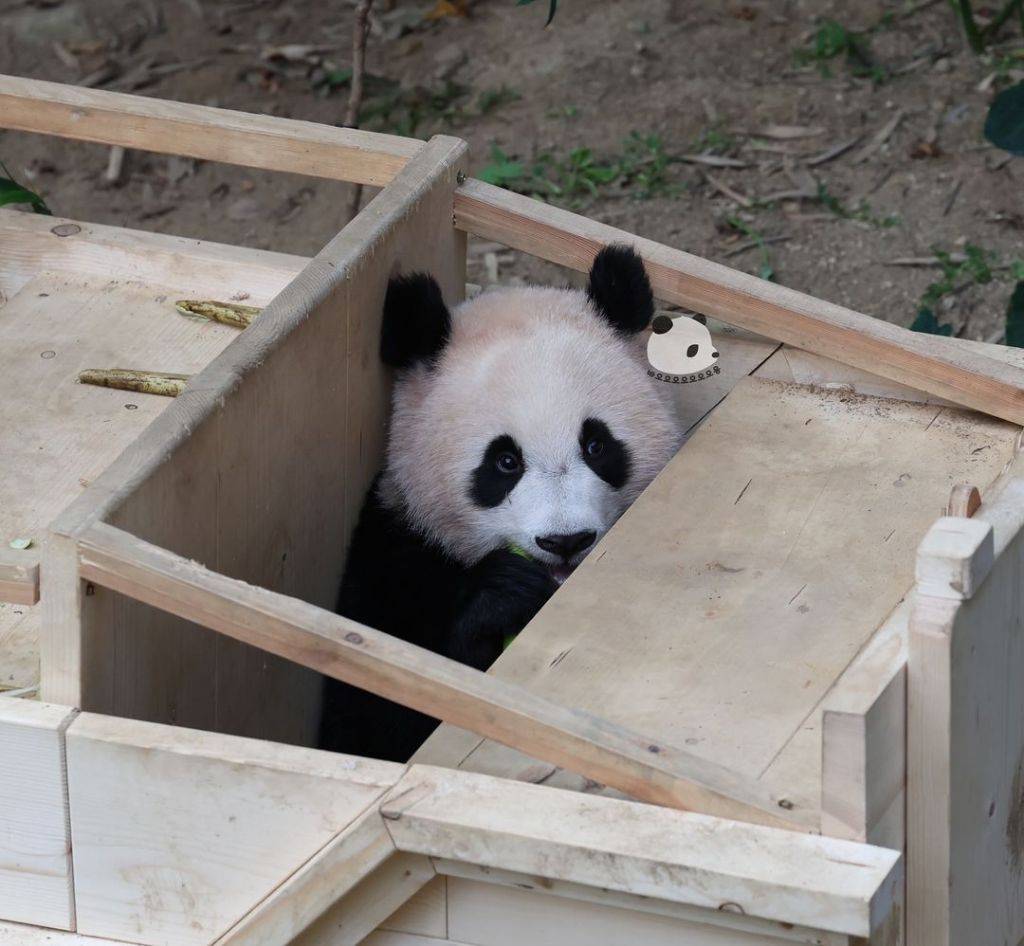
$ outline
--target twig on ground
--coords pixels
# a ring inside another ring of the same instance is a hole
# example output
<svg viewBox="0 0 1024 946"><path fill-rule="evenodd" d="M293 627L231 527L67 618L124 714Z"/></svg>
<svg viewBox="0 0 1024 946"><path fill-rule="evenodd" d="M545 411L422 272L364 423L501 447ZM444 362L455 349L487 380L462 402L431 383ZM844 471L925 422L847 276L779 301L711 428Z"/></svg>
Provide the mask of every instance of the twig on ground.
<svg viewBox="0 0 1024 946"><path fill-rule="evenodd" d="M722 254L722 258L730 258L739 255L752 249L761 247L765 245L774 244L788 241L793 238L788 235L779 235L766 237L759 240L749 240L737 246Z"/></svg>
<svg viewBox="0 0 1024 946"><path fill-rule="evenodd" d="M677 157L681 162L700 164L714 167L733 168L745 168L750 166L749 162L745 162L738 159L718 155L708 154L684 154Z"/></svg>
<svg viewBox="0 0 1024 946"><path fill-rule="evenodd" d="M703 171L704 177L714 190L733 200L741 206L748 209L753 208L753 201L749 198L720 181L707 171Z"/></svg>
<svg viewBox="0 0 1024 946"><path fill-rule="evenodd" d="M894 115L888 121L853 159L855 164L864 162L883 146L899 125L905 114L904 109L898 109Z"/></svg>
<svg viewBox="0 0 1024 946"><path fill-rule="evenodd" d="M355 20L353 28L353 50L352 71L349 101L344 126L348 128L358 128L363 95L365 68L365 55L367 38L369 30L369 16L374 0L359 0L355 13ZM358 213L362 197L362 184L353 184L348 209L348 220L353 219Z"/></svg>
<svg viewBox="0 0 1024 946"><path fill-rule="evenodd" d="M942 214L944 216L948 215L952 208L957 198L963 183L963 179L959 178L956 182L949 197L946 202L943 209Z"/></svg>
<svg viewBox="0 0 1024 946"><path fill-rule="evenodd" d="M807 166L816 166L833 160L841 155L859 143L862 139L864 135L859 135L847 141L834 146L812 157L808 158L805 162Z"/></svg>

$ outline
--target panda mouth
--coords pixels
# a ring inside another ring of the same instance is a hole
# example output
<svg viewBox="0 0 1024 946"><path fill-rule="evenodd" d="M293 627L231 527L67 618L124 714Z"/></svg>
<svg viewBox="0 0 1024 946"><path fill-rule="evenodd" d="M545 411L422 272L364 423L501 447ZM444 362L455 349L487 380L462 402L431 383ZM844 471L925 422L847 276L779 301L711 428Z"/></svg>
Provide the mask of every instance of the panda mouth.
<svg viewBox="0 0 1024 946"><path fill-rule="evenodd" d="M575 569L576 565L568 562L560 562L562 563L549 564L548 568L552 577L558 585L562 585Z"/></svg>

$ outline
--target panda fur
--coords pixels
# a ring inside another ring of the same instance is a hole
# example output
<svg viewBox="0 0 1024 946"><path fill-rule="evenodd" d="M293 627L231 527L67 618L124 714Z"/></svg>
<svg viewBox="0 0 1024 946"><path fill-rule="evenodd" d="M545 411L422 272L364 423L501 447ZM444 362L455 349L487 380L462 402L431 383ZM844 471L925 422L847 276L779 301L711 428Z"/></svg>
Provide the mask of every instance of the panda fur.
<svg viewBox="0 0 1024 946"><path fill-rule="evenodd" d="M387 287L380 356L396 370L385 467L372 485L353 534L337 607L339 614L482 670L499 656L505 639L525 627L570 572L669 460L683 439L670 396L647 373L644 338L653 314L653 296L642 261L629 247L611 246L596 255L586 291L530 287L489 290L449 311L435 280L425 273L398 277ZM320 747L403 762L438 724L436 720L328 678L325 685Z"/></svg>

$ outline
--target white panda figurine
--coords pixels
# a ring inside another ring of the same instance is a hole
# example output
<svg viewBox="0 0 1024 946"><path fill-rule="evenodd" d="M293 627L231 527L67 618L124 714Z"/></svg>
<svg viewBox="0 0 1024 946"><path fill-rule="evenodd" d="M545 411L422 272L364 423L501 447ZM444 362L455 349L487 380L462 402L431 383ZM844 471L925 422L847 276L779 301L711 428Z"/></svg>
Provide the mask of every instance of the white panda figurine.
<svg viewBox="0 0 1024 946"><path fill-rule="evenodd" d="M383 312L381 356L395 371L392 410L384 468L370 489L353 535L338 602L338 613L483 670L498 657L507 638L519 632L678 449L683 436L668 390L648 375L643 336L654 314L652 291L642 261L629 246L610 246L596 255L586 290L527 287L489 290L449 311L437 282L427 274L404 275L389 283ZM404 761L437 724L435 720L335 681L326 680L320 744L325 749Z"/></svg>
<svg viewBox="0 0 1024 946"><path fill-rule="evenodd" d="M649 374L659 380L676 383L684 383L702 380L720 372L717 362L719 355L707 326L693 318L682 316L674 318L661 314L652 321L652 332L647 343L647 357L650 365Z"/></svg>

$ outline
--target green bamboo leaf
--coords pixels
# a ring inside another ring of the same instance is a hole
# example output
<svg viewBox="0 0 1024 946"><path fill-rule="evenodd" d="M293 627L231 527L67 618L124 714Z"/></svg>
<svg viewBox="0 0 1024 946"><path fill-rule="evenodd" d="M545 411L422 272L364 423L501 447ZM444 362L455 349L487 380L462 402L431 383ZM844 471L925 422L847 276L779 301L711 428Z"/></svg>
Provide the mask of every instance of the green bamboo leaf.
<svg viewBox="0 0 1024 946"><path fill-rule="evenodd" d="M1008 306L1005 325L1006 343L1009 346L1024 348L1024 281L1020 281L1016 285Z"/></svg>
<svg viewBox="0 0 1024 946"><path fill-rule="evenodd" d="M0 206L11 204L29 204L34 212L41 214L52 214L43 199L36 194L22 187L8 178L0 177Z"/></svg>
<svg viewBox="0 0 1024 946"><path fill-rule="evenodd" d="M996 97L991 106L985 123L984 132L986 138L998 147L1018 156L1024 156L1024 81L1002 91Z"/></svg>

